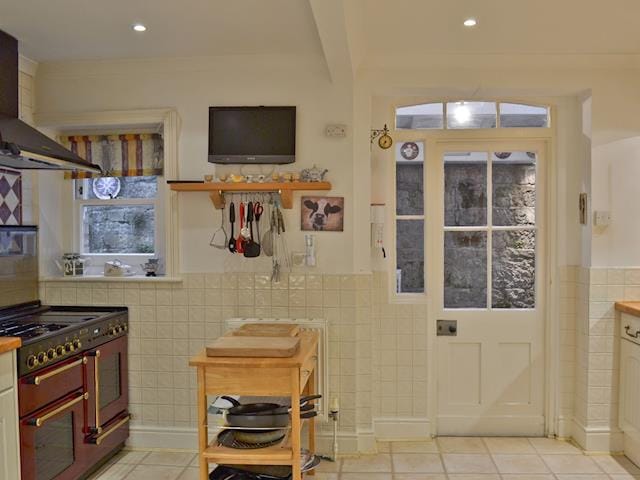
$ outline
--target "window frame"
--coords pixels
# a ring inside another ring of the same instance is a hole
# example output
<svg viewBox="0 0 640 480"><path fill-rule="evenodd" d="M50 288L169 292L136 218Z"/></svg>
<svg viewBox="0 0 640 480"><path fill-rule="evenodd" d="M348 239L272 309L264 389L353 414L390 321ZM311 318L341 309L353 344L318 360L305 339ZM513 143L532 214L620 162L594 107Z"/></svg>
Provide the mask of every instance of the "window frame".
<svg viewBox="0 0 640 480"><path fill-rule="evenodd" d="M178 165L178 143L180 119L176 110L172 108L159 108L155 109L124 110L41 114L36 115L36 124L41 128L49 128L58 135L77 133L97 134L117 130L133 130L154 133L162 132L164 143L164 176L158 178L171 179L179 178ZM165 255L161 260L164 267L164 279L180 280L180 250L178 193L171 191L165 180L158 182L158 196L162 198L164 203L163 216L163 236ZM75 251L77 216L73 210L74 196L74 182L60 178L60 189L62 193L60 215L58 220L62 226L59 243L60 247L51 256L55 259L64 252ZM51 272L48 262L41 260L41 272Z"/></svg>
<svg viewBox="0 0 640 480"><path fill-rule="evenodd" d="M78 198L78 190L80 182L89 188L94 178L72 180L74 184L74 198L73 202L74 218L74 251L79 253L85 258L89 259L87 270L89 275L101 273L105 262L118 259L132 266L135 272L140 271L140 264L145 263L147 259L156 257L165 258L164 231L164 202L161 193L160 185L164 182L164 176L155 176L158 188L156 196L152 198L122 198L108 199ZM84 245L85 224L83 220L83 210L85 206L110 206L120 206L152 205L154 209L154 253L92 253L83 251Z"/></svg>
<svg viewBox="0 0 640 480"><path fill-rule="evenodd" d="M431 301L429 281L436 246L432 244L431 230L438 227L434 222L434 213L430 208L430 199L437 186L437 175L432 174L429 166L433 164L433 155L437 154L438 144L442 142L460 142L480 140L497 141L505 141L517 139L542 140L554 143L556 126L556 106L551 99L502 98L498 100L493 98L474 98L473 101L495 102L497 106L497 123L495 128L473 129L398 129L395 120L396 108L432 103L444 103L444 124L446 128L446 103L461 101L459 97L431 98L403 97L390 102L387 106L393 128L390 133L395 143L408 142L423 142L424 146L423 192L424 210L424 282L425 288L423 293L397 293L396 288L396 270L397 266L396 211L397 206L396 189L396 169L395 148L390 148L381 155L385 162L391 164L386 192L387 202L386 223L390 226L385 233L385 243L390 246L389 258L385 269L387 273L387 290L390 303L403 304L427 303ZM548 114L548 127L499 127L499 103L523 104L547 108Z"/></svg>

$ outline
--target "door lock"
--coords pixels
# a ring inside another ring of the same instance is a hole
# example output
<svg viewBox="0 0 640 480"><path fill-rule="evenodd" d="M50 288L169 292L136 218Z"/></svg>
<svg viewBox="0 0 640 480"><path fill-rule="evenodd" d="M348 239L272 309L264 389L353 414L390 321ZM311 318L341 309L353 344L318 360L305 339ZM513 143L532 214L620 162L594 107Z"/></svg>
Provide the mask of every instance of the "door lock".
<svg viewBox="0 0 640 480"><path fill-rule="evenodd" d="M437 336L457 336L457 320L437 320Z"/></svg>

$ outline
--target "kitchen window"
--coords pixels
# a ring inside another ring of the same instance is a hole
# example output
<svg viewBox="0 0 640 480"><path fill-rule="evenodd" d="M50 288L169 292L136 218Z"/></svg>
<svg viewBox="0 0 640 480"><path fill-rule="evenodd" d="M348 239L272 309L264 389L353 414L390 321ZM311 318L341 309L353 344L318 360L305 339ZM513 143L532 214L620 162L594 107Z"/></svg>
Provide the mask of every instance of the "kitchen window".
<svg viewBox="0 0 640 480"><path fill-rule="evenodd" d="M134 272L141 273L139 265L154 257L164 258L163 198L160 186L163 181L162 157L163 153L162 137L157 134L115 134L94 136L67 136L64 141L71 149L90 162L100 164L105 176L93 176L81 173L67 174L67 178L72 178L75 185L74 206L75 226L74 250L90 260L86 271L90 274L100 274L106 261L117 259L134 267Z"/></svg>

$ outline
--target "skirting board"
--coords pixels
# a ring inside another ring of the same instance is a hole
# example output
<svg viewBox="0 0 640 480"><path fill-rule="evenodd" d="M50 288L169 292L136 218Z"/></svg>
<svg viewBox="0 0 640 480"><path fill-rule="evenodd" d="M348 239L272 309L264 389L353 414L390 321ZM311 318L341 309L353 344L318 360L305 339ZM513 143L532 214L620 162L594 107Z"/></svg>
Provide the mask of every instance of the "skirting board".
<svg viewBox="0 0 640 480"><path fill-rule="evenodd" d="M411 417L401 418L396 417L386 418L374 418L374 432L376 440L423 440L431 438L431 425L429 419L425 418L415 418Z"/></svg>
<svg viewBox="0 0 640 480"><path fill-rule="evenodd" d="M573 425L573 419L563 416L559 416L557 422L557 429L555 435L559 438L567 439L573 437L573 433L572 429Z"/></svg>
<svg viewBox="0 0 640 480"><path fill-rule="evenodd" d="M572 437L585 451L591 453L608 452L617 453L622 451L624 447L623 433L617 428L613 429L609 427L587 427L574 418L573 420Z"/></svg>
<svg viewBox="0 0 640 480"><path fill-rule="evenodd" d="M131 425L130 430L130 436L126 445L132 448L151 449L186 450L197 451L197 432L195 428L149 426ZM373 453L376 445L373 432L362 432L358 433L338 433L338 448L340 454ZM324 434L318 433L316 437L317 449L320 454L331 456L334 437L330 434Z"/></svg>

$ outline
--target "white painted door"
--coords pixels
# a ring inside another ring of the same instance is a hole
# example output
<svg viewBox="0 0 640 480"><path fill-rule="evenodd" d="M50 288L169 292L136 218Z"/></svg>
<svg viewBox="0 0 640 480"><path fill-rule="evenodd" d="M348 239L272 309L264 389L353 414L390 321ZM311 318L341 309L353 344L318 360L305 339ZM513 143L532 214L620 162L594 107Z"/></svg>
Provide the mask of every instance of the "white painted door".
<svg viewBox="0 0 640 480"><path fill-rule="evenodd" d="M544 164L545 142L525 141L439 143L429 171L435 173L432 184L434 225L432 231L433 267L430 277L435 319L457 321L456 336L437 336L437 435L542 435L544 431L544 264Z"/></svg>

